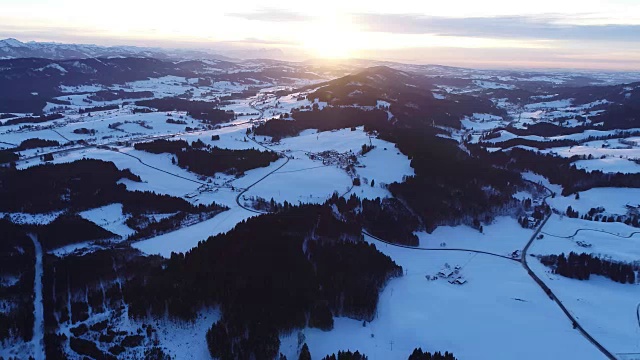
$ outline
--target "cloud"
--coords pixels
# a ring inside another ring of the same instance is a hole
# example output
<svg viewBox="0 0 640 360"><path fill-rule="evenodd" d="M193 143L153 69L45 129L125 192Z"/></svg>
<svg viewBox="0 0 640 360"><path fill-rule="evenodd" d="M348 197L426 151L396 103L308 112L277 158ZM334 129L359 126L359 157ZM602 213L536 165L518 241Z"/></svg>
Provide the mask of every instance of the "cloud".
<svg viewBox="0 0 640 360"><path fill-rule="evenodd" d="M566 24L567 18L553 15L543 16L505 16L460 18L424 16L409 14L352 14L353 23L360 26L366 31L402 34L430 34L444 36L475 37L509 39L544 40L594 40L640 42L640 25L620 25L616 24L602 25L584 25Z"/></svg>
<svg viewBox="0 0 640 360"><path fill-rule="evenodd" d="M234 40L224 41L221 43L232 43L245 44L266 45L289 46L299 45L298 42L286 40L270 40L251 37L239 40Z"/></svg>
<svg viewBox="0 0 640 360"><path fill-rule="evenodd" d="M552 69L569 68L576 69L623 70L636 72L640 67L640 54L633 51L621 53L615 53L608 49L600 50L596 48L579 51L561 48L553 49L538 49L528 48L515 50L506 48L464 48L442 47L416 47L403 49L363 51L362 56L366 58L416 64L437 64L476 68L513 69Z"/></svg>
<svg viewBox="0 0 640 360"><path fill-rule="evenodd" d="M312 17L301 13L286 10L270 8L265 8L255 12L237 13L231 13L226 15L233 17L242 18L248 20L256 21L275 22L298 22L307 21L312 19Z"/></svg>

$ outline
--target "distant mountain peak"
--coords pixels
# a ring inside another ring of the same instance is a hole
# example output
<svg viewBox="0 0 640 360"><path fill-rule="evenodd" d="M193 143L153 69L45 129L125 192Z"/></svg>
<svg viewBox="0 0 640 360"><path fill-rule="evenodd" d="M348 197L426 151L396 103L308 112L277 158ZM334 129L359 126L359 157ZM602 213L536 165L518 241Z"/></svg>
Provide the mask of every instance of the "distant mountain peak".
<svg viewBox="0 0 640 360"><path fill-rule="evenodd" d="M91 58L128 57L149 57L166 60L215 60L230 61L234 59L205 50L189 49L171 49L128 46L103 46L91 44L69 44L53 42L42 42L30 41L25 43L13 38L0 40L0 59L37 58L42 58L54 60L61 60ZM256 52L252 50L246 53L252 57L263 57L272 56L273 49L267 49Z"/></svg>
<svg viewBox="0 0 640 360"><path fill-rule="evenodd" d="M25 45L25 44L18 40L14 38L8 38L6 39L0 40L0 44L3 44L7 46L14 47L24 47Z"/></svg>

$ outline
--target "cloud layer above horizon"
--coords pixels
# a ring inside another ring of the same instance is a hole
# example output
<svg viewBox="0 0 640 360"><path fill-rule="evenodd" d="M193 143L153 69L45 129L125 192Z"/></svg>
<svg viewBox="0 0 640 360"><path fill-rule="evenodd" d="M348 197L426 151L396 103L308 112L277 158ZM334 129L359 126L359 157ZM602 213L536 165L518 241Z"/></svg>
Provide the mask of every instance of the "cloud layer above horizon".
<svg viewBox="0 0 640 360"><path fill-rule="evenodd" d="M279 48L289 59L298 60L314 57L359 57L410 62L485 67L547 67L595 68L619 70L640 70L640 0L594 0L572 1L538 0L534 4L491 0L481 2L465 0L451 0L441 3L400 0L379 4L359 0L345 1L330 0L315 4L286 0L275 2L249 0L223 4L198 0L183 0L179 5L141 0L134 2L113 0L98 10L79 0L3 0L3 11L0 15L0 37L14 37L23 40L93 43L101 45L134 45L207 48L221 51L245 48Z"/></svg>

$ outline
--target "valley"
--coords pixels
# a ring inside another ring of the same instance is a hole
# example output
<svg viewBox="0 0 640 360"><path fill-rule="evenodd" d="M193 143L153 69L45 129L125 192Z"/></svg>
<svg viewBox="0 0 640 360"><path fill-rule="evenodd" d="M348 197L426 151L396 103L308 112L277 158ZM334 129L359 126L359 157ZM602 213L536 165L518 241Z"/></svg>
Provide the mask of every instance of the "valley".
<svg viewBox="0 0 640 360"><path fill-rule="evenodd" d="M0 103L0 210L4 232L2 256L31 258L32 264L1 267L2 308L7 310L0 357L5 358L232 358L298 358L305 343L314 359L351 349L373 359L406 359L417 347L433 353L446 351L461 359L535 359L540 358L633 359L640 355L638 311L639 229L640 87L635 73L554 73L484 70L374 62L346 62L330 68L304 62L203 60L174 61L145 58L103 58L101 64L86 60L0 60L0 88L6 90L19 77L34 82ZM575 262L563 274L560 263L544 263L549 256L567 256L586 253L609 270ZM623 268L633 272L633 281L619 281ZM43 75L56 86L42 88ZM33 308L33 319L21 315Z"/></svg>

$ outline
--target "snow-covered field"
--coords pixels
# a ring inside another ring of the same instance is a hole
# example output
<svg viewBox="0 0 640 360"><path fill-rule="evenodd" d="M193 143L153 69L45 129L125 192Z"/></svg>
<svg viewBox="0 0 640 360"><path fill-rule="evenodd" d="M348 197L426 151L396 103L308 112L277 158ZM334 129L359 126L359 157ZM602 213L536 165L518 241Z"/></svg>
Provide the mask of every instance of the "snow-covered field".
<svg viewBox="0 0 640 360"><path fill-rule="evenodd" d="M79 215L88 220L107 230L124 238L135 233L135 231L124 224L126 218L123 214L122 205L117 203L79 213Z"/></svg>
<svg viewBox="0 0 640 360"><path fill-rule="evenodd" d="M623 223L590 221L553 215L541 233L545 236L535 241L530 249L530 253L541 255L558 254L563 252L567 254L572 251L579 253L585 252L619 261L634 262L640 260L640 229L632 227Z"/></svg>
<svg viewBox="0 0 640 360"><path fill-rule="evenodd" d="M405 276L391 281L381 294L376 319L364 326L362 322L344 318L336 318L334 331L326 332L315 329L305 329L304 334L313 358L317 358L346 349L358 350L373 359L406 359L416 346L431 351L452 351L459 359L531 359L551 358L602 359L602 354L575 330L559 309L529 277L519 262L485 255L462 252L433 252L394 247L368 238L379 250L388 255L406 270ZM436 275L446 263L452 267L461 266L460 272L468 282L462 285L451 284L445 279L428 280L424 277ZM282 338L281 351L289 358L297 358L297 333Z"/></svg>
<svg viewBox="0 0 640 360"><path fill-rule="evenodd" d="M156 254L169 258L172 252L185 252L197 246L198 242L205 240L209 237L229 231L238 223L257 214L238 207L233 208L233 209L223 212L208 220L168 233L135 243L132 246L147 254Z"/></svg>
<svg viewBox="0 0 640 360"><path fill-rule="evenodd" d="M498 217L492 224L483 228L483 234L477 230L465 225L457 226L440 226L432 233L421 232L417 234L420 241L420 247L427 248L460 248L485 251L508 256L516 250L521 250L532 235L534 230L528 229L524 229L515 219L508 217ZM442 242L447 245L441 246Z"/></svg>
<svg viewBox="0 0 640 360"><path fill-rule="evenodd" d="M640 304L640 287L636 285L616 283L609 279L600 276L594 275L587 281L572 279L553 274L537 260L531 260L529 263L532 270L546 283L586 330L608 350L617 355L619 359L637 359L640 354L640 346L637 341L640 336L640 325L637 318L638 305Z"/></svg>
<svg viewBox="0 0 640 360"><path fill-rule="evenodd" d="M142 178L142 183L122 180L129 190L150 191L180 197L194 204L221 204L230 208L210 219L131 244L144 253L169 257L172 252L186 252L208 237L229 231L240 222L258 214L238 205L236 197L242 206L250 206L254 198L294 203L322 203L335 193L370 198L391 196L384 186L415 174L408 159L391 143L370 136L361 128L322 132L312 129L273 144L269 137L246 135L254 123L280 117L287 119L293 109L315 105L305 97L315 89L299 90L276 84L220 81L200 87L196 78L169 76L112 86L112 90L151 91L155 97L180 96L188 92L191 99L213 101L234 93L256 89L257 95L226 101L220 109L235 111L236 120L215 126L203 124L180 111L133 113L131 104L116 109L80 115L79 108L115 104L120 101L88 102L89 93L107 89L102 86L63 87L60 99L71 102L63 118L26 127L22 125L0 126L0 141L4 149L33 138L55 140L62 143L83 141L108 148L85 147L83 142L71 146L24 150L17 165L19 170L44 163L38 157L44 152L55 151L53 164L89 158L111 161L120 169L129 169ZM523 248L534 233L509 217L499 217L481 232L467 226L440 226L432 233L417 232L421 248L433 248L439 251L400 248L365 237L405 269L405 276L391 281L381 294L376 318L369 323L338 317L333 331L302 330L314 359L349 348L367 354L370 359L406 359L416 346L429 351L451 351L460 359L529 359L552 358L598 359L603 355L576 330L555 303L532 280L517 259L505 259ZM556 276L531 256L529 264L593 336L614 353L640 353L638 312L640 289L637 285L622 285L596 275L587 282ZM528 253L537 255L586 252L620 261L636 262L640 261L640 230L621 223L594 222L553 215ZM150 154L131 147L137 141L147 141L158 137L196 141L226 149L268 149L287 155L265 167L251 170L239 178L222 173L205 178L173 164L171 154ZM607 101L574 105L573 99L551 100L555 95L532 96L528 105L511 104L507 99L493 99L494 103L508 112L509 118L477 113L461 120L463 130L453 132L452 138L459 139L470 134L475 143L483 132L510 125L521 129L538 122L560 123L568 127L581 126L598 113L592 109ZM565 157L580 155L591 158L574 162L579 169L640 174L640 145L637 137L583 142L577 146L542 150ZM524 173L524 179L543 184L558 195L547 200L551 207L563 213L570 206L582 214L601 205L607 214L624 215L630 206L640 206L640 189L598 188L582 192L579 199L561 196L562 188L533 173ZM153 319L160 345L179 360L209 358L204 333L220 316L219 310L207 309L192 324ZM124 238L135 232L124 224L127 219L120 203L80 212L81 216ZM473 75L467 88L441 88L453 93L514 89L514 77ZM519 138L536 141L568 140L585 141L588 137L615 135L617 131L588 130L580 133L553 137L523 136ZM45 214L0 214L23 224L47 224L61 213ZM291 360L299 355L298 332L282 337L281 351ZM143 324L128 320L125 314L118 324L121 329L135 331ZM449 283L451 279L437 273L459 267L460 284ZM494 144L519 137L504 129L499 137L486 141ZM560 76L532 76L528 80L562 83L564 78ZM78 248L93 246L87 243L55 250L60 257ZM33 353L40 359L40 331L37 327ZM294 84L313 84L320 80L291 79ZM350 173L346 168L352 155L358 160ZM374 145L373 149L362 156L362 145ZM519 200L533 196L527 192L517 193ZM376 106L386 108L392 104L379 100ZM44 112L51 112L57 104L48 103ZM183 124L166 123L168 118L187 122ZM355 177L362 179L361 186L352 186ZM436 99L446 98L443 92L437 92ZM321 109L328 104L315 101Z"/></svg>
<svg viewBox="0 0 640 360"><path fill-rule="evenodd" d="M570 206L581 214L587 213L592 208L604 207L606 214L622 215L626 214L628 210L626 206L636 206L640 205L640 189L634 188L595 188L579 193L579 199L575 199L575 195L571 195L564 197L557 195L556 197L547 199L547 203L554 208L562 212L566 211L568 206Z"/></svg>
<svg viewBox="0 0 640 360"><path fill-rule="evenodd" d="M636 284L620 284L606 278L594 275L586 281L567 278L551 273L549 269L531 257L529 264L532 269L554 292L587 331L612 353L640 353L640 345L637 340L640 335L640 325L637 314L640 297L640 286ZM553 215L543 230L544 237L533 242L529 254L543 255L575 252L580 253L584 252L617 261L636 262L640 259L640 230L621 223L605 223L575 219ZM623 359L634 358L622 356Z"/></svg>

